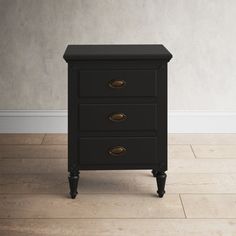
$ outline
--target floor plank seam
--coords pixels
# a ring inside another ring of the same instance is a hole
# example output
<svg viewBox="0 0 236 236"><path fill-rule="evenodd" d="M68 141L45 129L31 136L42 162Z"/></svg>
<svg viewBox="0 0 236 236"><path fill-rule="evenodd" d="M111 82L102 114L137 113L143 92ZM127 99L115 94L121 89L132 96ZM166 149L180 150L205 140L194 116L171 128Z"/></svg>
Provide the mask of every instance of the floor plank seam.
<svg viewBox="0 0 236 236"><path fill-rule="evenodd" d="M46 133L45 133L42 140L40 144L43 145L45 139L47 135Z"/></svg>
<svg viewBox="0 0 236 236"><path fill-rule="evenodd" d="M180 201L182 206L185 217L187 220L187 216L186 213L182 199L180 193L179 195Z"/></svg>
<svg viewBox="0 0 236 236"><path fill-rule="evenodd" d="M196 160L197 158L197 157L192 146L192 144L190 144L190 147L195 158Z"/></svg>

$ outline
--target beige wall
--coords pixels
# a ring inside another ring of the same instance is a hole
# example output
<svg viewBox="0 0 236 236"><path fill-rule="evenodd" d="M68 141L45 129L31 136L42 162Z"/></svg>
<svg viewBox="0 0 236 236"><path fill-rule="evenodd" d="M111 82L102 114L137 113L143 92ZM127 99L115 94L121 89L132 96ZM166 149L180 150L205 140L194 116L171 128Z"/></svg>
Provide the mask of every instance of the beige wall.
<svg viewBox="0 0 236 236"><path fill-rule="evenodd" d="M169 65L169 110L199 110L222 111L236 111L236 29L235 25L236 19L236 0L97 0L0 0L0 109L67 109L67 67L62 58L66 44L141 43L162 43L173 53L174 57Z"/></svg>

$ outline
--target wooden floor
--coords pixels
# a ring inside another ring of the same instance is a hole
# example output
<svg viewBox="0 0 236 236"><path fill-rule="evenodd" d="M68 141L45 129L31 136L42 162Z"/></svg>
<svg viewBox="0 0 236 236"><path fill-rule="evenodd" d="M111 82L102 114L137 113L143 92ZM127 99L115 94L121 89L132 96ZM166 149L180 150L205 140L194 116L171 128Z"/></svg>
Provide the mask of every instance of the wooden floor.
<svg viewBox="0 0 236 236"><path fill-rule="evenodd" d="M0 236L75 236L123 236L147 236L151 235L166 236L236 236L236 134L205 135L201 134L176 134L169 135L169 168L166 188L167 194L161 199L156 197L156 182L149 171L81 171L79 186L79 195L74 201L68 197L67 168L67 135L40 134L24 135L0 135Z"/></svg>

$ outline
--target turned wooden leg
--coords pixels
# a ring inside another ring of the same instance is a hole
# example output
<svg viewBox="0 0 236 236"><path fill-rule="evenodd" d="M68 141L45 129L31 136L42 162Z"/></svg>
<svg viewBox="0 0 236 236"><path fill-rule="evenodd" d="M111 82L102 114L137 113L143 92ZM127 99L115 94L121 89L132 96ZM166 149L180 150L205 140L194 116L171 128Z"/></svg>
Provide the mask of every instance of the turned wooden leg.
<svg viewBox="0 0 236 236"><path fill-rule="evenodd" d="M165 193L165 185L167 174L166 176L165 172L156 172L156 178L158 190L157 191L159 197L162 198Z"/></svg>
<svg viewBox="0 0 236 236"><path fill-rule="evenodd" d="M152 173L153 177L156 177L157 171L154 169L152 169Z"/></svg>
<svg viewBox="0 0 236 236"><path fill-rule="evenodd" d="M79 178L79 171L77 172L70 172L70 174L68 178L69 180L70 191L70 195L72 199L76 199L75 198L78 193L77 191Z"/></svg>

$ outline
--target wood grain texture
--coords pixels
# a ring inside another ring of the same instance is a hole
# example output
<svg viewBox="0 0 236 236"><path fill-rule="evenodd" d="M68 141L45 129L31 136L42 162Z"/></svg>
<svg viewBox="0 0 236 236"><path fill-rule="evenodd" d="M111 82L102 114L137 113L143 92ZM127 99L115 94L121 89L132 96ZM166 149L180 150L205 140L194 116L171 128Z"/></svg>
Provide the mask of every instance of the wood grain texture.
<svg viewBox="0 0 236 236"><path fill-rule="evenodd" d="M65 144L66 146L67 142L67 134L46 134L43 140L42 144L59 144L63 145Z"/></svg>
<svg viewBox="0 0 236 236"><path fill-rule="evenodd" d="M26 195L18 194L0 194L0 218L80 218L184 218L184 214L179 195L175 194L166 195L165 200L158 198L155 194L151 193L152 194L122 194L124 195L116 194L80 194L78 199L72 200L64 194L24 194Z"/></svg>
<svg viewBox="0 0 236 236"><path fill-rule="evenodd" d="M137 236L150 236L150 235L167 236L232 236L236 235L236 219L155 219L13 219L0 219L0 236L37 236L41 235L46 236L72 236L76 235L81 236Z"/></svg>
<svg viewBox="0 0 236 236"><path fill-rule="evenodd" d="M236 218L236 194L220 194L216 195L212 194L182 194L181 196L187 218L215 218L213 219L220 218Z"/></svg>
<svg viewBox="0 0 236 236"><path fill-rule="evenodd" d="M236 145L236 134L232 134L234 133L230 134L169 134L168 137L168 143L171 144L192 144L192 145L196 144L213 145L222 145L227 144Z"/></svg>
<svg viewBox="0 0 236 236"><path fill-rule="evenodd" d="M190 159L194 159L195 157L190 145L168 145L168 158L173 159L171 158Z"/></svg>
<svg viewBox="0 0 236 236"><path fill-rule="evenodd" d="M12 144L10 145L15 144L41 144L45 135L43 134L0 134L0 145L5 144L3 145Z"/></svg>
<svg viewBox="0 0 236 236"><path fill-rule="evenodd" d="M225 159L232 158L236 158L236 145L192 145L193 150L197 158L221 158Z"/></svg>
<svg viewBox="0 0 236 236"><path fill-rule="evenodd" d="M201 158L193 159L174 159L173 157L173 159L169 161L169 165L168 172L177 173L236 173L236 160L234 159L218 159L216 162L216 159L199 159Z"/></svg>
<svg viewBox="0 0 236 236"><path fill-rule="evenodd" d="M24 159L29 158L66 158L67 156L67 145L0 145L0 159L4 159L9 158L19 159L24 158Z"/></svg>
<svg viewBox="0 0 236 236"><path fill-rule="evenodd" d="M26 173L30 174L45 173L65 173L67 170L67 159L45 159L47 158L40 159L0 159L0 173L3 174L20 173L24 174ZM182 159L173 159L169 161L169 166L168 173L236 173L236 159L226 159L228 160L220 159L217 160L213 159L188 159L190 160ZM126 170L125 173L130 173L131 170ZM111 171L115 173L120 173L120 171ZM147 169L142 172L147 172Z"/></svg>
<svg viewBox="0 0 236 236"><path fill-rule="evenodd" d="M28 174L49 173L66 173L67 171L67 160L65 159L48 159L42 158L44 159L40 159L36 158L38 159L0 159L0 173L3 174Z"/></svg>
<svg viewBox="0 0 236 236"><path fill-rule="evenodd" d="M80 193L118 193L123 194L130 193L134 193L138 194L143 193L154 193L156 190L156 184L153 180L153 178L149 171L125 171L120 171L116 173L109 171L81 171L80 178L80 187L79 189ZM194 194L203 193L209 193L214 194L223 193L236 193L236 174L192 173L168 173L168 180L166 184L166 189L167 193L196 193ZM30 193L34 194L47 193L67 193L68 191L67 172L59 174L50 173L42 174L4 174L0 175L0 193Z"/></svg>
<svg viewBox="0 0 236 236"><path fill-rule="evenodd" d="M186 139L185 135L176 137L176 145L169 145L169 167L166 188L167 194L162 200L155 196L156 185L151 174L150 170L81 171L80 178L79 194L77 199L73 200L68 198L67 161L64 157L57 158L51 157L52 149L43 149L45 156L39 159L32 151L34 147L39 145L25 143L23 134L23 141L13 139L13 146L10 142L4 145L10 149L14 146L26 146L25 152L26 158L14 157L6 157L0 160L0 236L37 236L41 235L50 236L54 235L69 236L79 235L88 236L92 235L105 236L115 235L120 236L144 236L148 235L179 236L232 236L236 235L236 159L216 156L229 154L229 150L226 150L227 146L234 146L228 138L223 143L225 135L207 138L205 140L216 144L204 145L206 149L200 149L201 153L209 153L208 148L213 146L218 155L202 158L195 158L190 153L189 144L185 145L180 144ZM56 145L65 141L65 136L50 134L48 139L44 138L45 146ZM203 144L196 144L201 141L198 137L191 136L193 144L202 148ZM25 145L17 145L16 141L20 143ZM222 139L222 144L218 143Z"/></svg>

